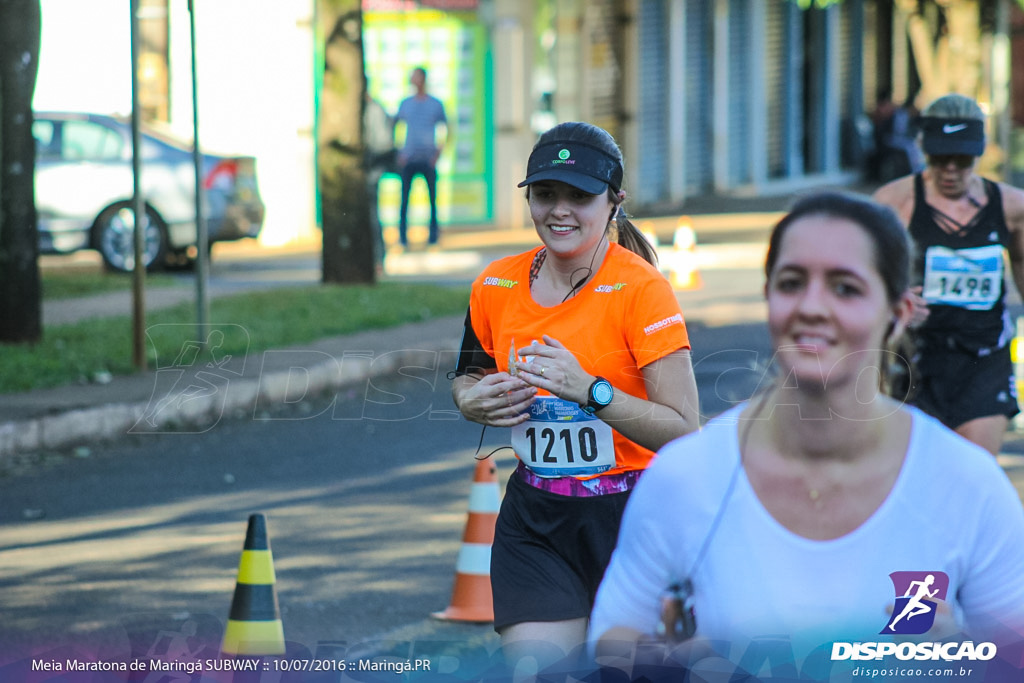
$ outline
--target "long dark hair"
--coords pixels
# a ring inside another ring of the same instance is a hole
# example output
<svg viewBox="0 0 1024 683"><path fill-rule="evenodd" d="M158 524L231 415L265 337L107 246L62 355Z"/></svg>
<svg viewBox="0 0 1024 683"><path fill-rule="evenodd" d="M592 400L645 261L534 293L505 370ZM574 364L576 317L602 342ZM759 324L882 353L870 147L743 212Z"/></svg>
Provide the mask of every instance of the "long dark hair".
<svg viewBox="0 0 1024 683"><path fill-rule="evenodd" d="M571 141L583 143L600 149L623 164L623 156L620 148L611 135L600 127L584 122L565 122L557 125L542 134L533 148L555 141ZM609 198L617 208L608 224L614 223L615 241L627 249L637 254L653 265L657 266L657 255L655 249L639 230L629 219L622 207L618 194L619 188L609 186L608 191Z"/></svg>

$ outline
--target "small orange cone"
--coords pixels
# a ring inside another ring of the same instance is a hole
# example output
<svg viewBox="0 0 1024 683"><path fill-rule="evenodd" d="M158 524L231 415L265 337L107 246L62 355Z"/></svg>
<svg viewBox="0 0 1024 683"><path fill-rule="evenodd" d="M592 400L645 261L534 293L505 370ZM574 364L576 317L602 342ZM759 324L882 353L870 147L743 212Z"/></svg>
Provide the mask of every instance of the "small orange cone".
<svg viewBox="0 0 1024 683"><path fill-rule="evenodd" d="M658 239L652 221L641 221L637 227L639 231L653 248L658 248Z"/></svg>
<svg viewBox="0 0 1024 683"><path fill-rule="evenodd" d="M477 461L469 502L469 512L461 546L456 565L456 574L451 602L446 610L431 615L438 619L473 622L492 622L494 618L490 574L490 558L495 526L500 504L500 491L498 485L495 466L489 459Z"/></svg>
<svg viewBox="0 0 1024 683"><path fill-rule="evenodd" d="M275 575L265 519L262 514L254 514L249 517L247 532L238 570L238 577L221 650L223 654L266 655L285 654L283 630L275 589Z"/></svg>
<svg viewBox="0 0 1024 683"><path fill-rule="evenodd" d="M696 258L696 234L692 226L692 219L688 216L681 216L678 220L673 242L674 250L670 275L670 282L675 290L691 290L700 289L703 285Z"/></svg>

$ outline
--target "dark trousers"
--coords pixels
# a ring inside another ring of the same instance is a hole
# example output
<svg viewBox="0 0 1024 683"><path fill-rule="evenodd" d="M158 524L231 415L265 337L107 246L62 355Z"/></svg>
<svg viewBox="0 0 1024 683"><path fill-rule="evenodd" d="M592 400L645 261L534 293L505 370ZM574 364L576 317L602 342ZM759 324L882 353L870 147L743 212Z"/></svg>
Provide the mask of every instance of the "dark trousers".
<svg viewBox="0 0 1024 683"><path fill-rule="evenodd" d="M410 192L413 179L419 174L423 177L427 185L430 204L429 244L436 244L439 236L436 195L436 167L427 160L409 160L401 169L402 188L400 210L399 231L400 243L404 246L408 246L407 233L407 217Z"/></svg>

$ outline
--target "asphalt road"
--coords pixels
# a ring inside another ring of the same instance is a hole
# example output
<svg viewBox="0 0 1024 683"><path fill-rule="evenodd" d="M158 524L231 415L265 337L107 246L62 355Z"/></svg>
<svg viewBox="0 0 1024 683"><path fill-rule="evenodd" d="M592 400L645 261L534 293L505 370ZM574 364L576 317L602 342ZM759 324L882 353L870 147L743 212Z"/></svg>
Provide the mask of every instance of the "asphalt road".
<svg viewBox="0 0 1024 683"><path fill-rule="evenodd" d="M456 413L443 374L425 369L420 375L390 377L328 397L223 420L209 432L128 436L115 442L42 457L5 475L0 505L0 650L34 653L62 643L109 656L137 656L156 642L158 633L179 633L188 621L197 625L197 637L215 650L229 612L248 516L259 511L266 516L285 636L293 648L313 653L339 643L378 651L426 641L463 652L494 652L498 643L489 625L438 622L429 615L449 605L478 443L481 455L507 444L507 434L468 423ZM763 377L764 344L757 325L712 328L695 323L692 333L706 351L696 361L705 417L747 397ZM509 451L493 454L502 488L513 464Z"/></svg>
<svg viewBox="0 0 1024 683"><path fill-rule="evenodd" d="M286 640L315 651L320 641L356 643L422 635L468 643L491 638L490 626L447 624L431 620L429 615L448 606L480 430L455 414L447 385L428 377L385 380L368 388L267 413L226 420L208 433L127 437L116 443L59 454L6 477L0 499L0 648L24 653L66 642L95 653L134 647L158 630L177 632L187 620L198 625L198 636L218 643L230 606L249 514L266 515ZM498 454L499 471L508 476L508 455ZM485 441L488 452L501 435L491 432Z"/></svg>

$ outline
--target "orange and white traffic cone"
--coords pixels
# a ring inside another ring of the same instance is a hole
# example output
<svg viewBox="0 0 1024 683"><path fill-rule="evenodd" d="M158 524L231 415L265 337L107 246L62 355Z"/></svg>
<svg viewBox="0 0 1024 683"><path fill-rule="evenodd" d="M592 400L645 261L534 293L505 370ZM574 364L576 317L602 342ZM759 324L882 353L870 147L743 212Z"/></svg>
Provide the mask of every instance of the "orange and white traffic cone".
<svg viewBox="0 0 1024 683"><path fill-rule="evenodd" d="M266 655L284 654L286 650L275 587L275 575L265 519L262 514L254 514L249 517L247 532L239 565L237 581L221 650L223 654Z"/></svg>
<svg viewBox="0 0 1024 683"><path fill-rule="evenodd" d="M692 219L688 216L681 216L678 220L673 242L674 250L670 275L670 282L675 290L692 290L699 289L704 285L697 265L696 250L696 234L692 226Z"/></svg>
<svg viewBox="0 0 1024 683"><path fill-rule="evenodd" d="M500 496L495 465L488 459L478 461L470 494L468 516L461 547L456 564L456 574L450 606L442 612L436 612L431 615L437 619L472 622L490 622L494 620L492 595L490 579L490 558L495 526L500 504Z"/></svg>

